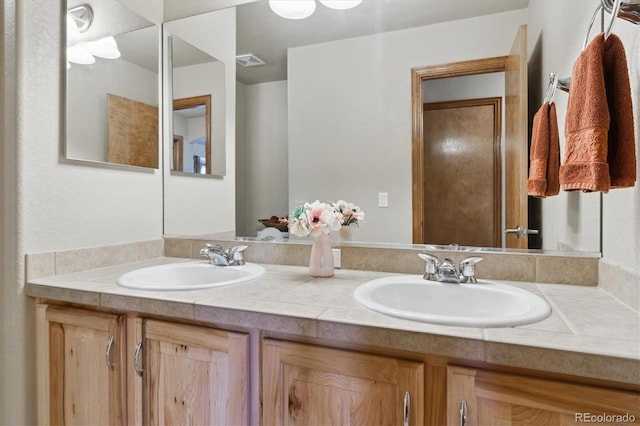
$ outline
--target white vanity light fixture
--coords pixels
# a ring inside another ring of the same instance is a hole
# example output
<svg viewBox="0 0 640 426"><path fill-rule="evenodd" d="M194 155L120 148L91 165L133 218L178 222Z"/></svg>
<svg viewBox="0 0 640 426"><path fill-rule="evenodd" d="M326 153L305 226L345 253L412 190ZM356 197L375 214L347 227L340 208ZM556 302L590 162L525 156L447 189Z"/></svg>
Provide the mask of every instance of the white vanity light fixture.
<svg viewBox="0 0 640 426"><path fill-rule="evenodd" d="M312 15L316 8L316 4L315 0L269 0L269 5L273 12L284 18L297 20L306 18ZM329 8L339 10L346 10L357 6L364 0L319 0L321 4Z"/></svg>
<svg viewBox="0 0 640 426"><path fill-rule="evenodd" d="M340 10L345 10L353 8L359 5L363 0L319 0L321 4L329 8Z"/></svg>
<svg viewBox="0 0 640 426"><path fill-rule="evenodd" d="M315 0L269 0L269 5L273 12L284 18L296 20L307 18L313 14L316 8Z"/></svg>
<svg viewBox="0 0 640 426"><path fill-rule="evenodd" d="M66 22L67 28L67 69L70 68L70 63L82 64L86 65L95 63L95 57L107 59L116 59L120 57L120 53L115 39L111 36L92 41L83 42L79 42L82 33L90 28L94 16L91 7L87 5L82 5L68 10Z"/></svg>

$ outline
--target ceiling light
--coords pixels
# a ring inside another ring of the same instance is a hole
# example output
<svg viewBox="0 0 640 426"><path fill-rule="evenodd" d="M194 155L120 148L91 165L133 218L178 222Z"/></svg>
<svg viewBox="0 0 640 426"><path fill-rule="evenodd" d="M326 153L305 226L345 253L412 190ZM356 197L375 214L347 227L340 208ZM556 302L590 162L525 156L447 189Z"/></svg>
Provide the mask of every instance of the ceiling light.
<svg viewBox="0 0 640 426"><path fill-rule="evenodd" d="M68 62L79 64L87 65L95 63L95 57L85 50L80 47L76 45L77 46L67 47L67 58Z"/></svg>
<svg viewBox="0 0 640 426"><path fill-rule="evenodd" d="M86 31L90 26L92 22L93 18L93 13L92 8L88 5L80 5L82 6L75 7L68 10L68 14L73 20L78 31L82 33Z"/></svg>
<svg viewBox="0 0 640 426"><path fill-rule="evenodd" d="M315 0L269 0L269 5L273 12L284 18L291 19L303 19L312 15L316 8Z"/></svg>
<svg viewBox="0 0 640 426"><path fill-rule="evenodd" d="M352 8L358 6L363 0L319 0L323 5L329 8L340 10L344 10Z"/></svg>
<svg viewBox="0 0 640 426"><path fill-rule="evenodd" d="M117 44L114 38L110 36L111 37L105 37L98 40L80 43L78 46L89 53L95 56L106 59L116 59L120 57L120 52L118 48Z"/></svg>

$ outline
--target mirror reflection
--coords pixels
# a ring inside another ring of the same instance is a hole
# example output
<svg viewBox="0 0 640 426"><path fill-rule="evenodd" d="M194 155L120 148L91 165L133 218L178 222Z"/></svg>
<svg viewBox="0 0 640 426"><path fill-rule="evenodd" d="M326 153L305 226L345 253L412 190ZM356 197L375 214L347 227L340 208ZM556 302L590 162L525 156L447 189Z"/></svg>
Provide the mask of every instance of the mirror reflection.
<svg viewBox="0 0 640 426"><path fill-rule="evenodd" d="M173 108L172 131L173 137L171 165L171 173L182 173L203 176L224 176L226 168L225 161L225 67L223 62L199 49L173 33L170 37L172 72L171 90L173 98Z"/></svg>
<svg viewBox="0 0 640 426"><path fill-rule="evenodd" d="M66 60L66 135L63 152L66 160L80 160L95 163L104 163L151 168L159 168L159 95L158 84L159 28L120 2L113 0L82 2L75 0L68 0L67 5L66 35L67 39Z"/></svg>
<svg viewBox="0 0 640 426"><path fill-rule="evenodd" d="M252 54L262 65L250 67L237 66L235 220L217 229L201 227L200 234L235 229L237 235L254 237L264 229L261 219L285 217L301 202L346 200L360 206L367 214L366 220L353 234L353 241L411 244L414 232L412 157L413 100L416 95L411 79L411 70L481 59L510 56L520 26L527 24L527 1L476 2L364 1L354 9L336 12L319 4L313 15L303 20L287 20L273 13L267 2L258 0L236 7L236 55ZM528 210L525 222L504 223L508 214L505 200L493 206L493 234L498 229L503 244L505 229L531 228L539 230L546 250L599 251L599 239L593 229L599 229L599 201L580 206L581 218L564 224L552 218L544 218L524 200ZM507 153L501 149L499 156L501 182L493 187L505 192L507 183L523 186L527 182L512 175ZM525 68L539 70L528 79L540 80L539 67L535 56L525 58ZM512 98L504 92L481 97L501 97L502 115ZM189 16L189 7L170 2L179 17ZM457 206L470 210L471 227L484 227L473 214L474 205ZM510 139L501 128L493 133L492 141L499 132L501 147ZM569 194L566 217L574 217L576 208ZM458 175L466 173L466 163L457 161ZM540 99L537 89L529 102L534 106ZM527 132L526 118L515 123ZM426 212L437 200L424 204ZM443 214L453 215L456 209L451 209ZM451 189L456 182L444 182Z"/></svg>
<svg viewBox="0 0 640 426"><path fill-rule="evenodd" d="M174 99L173 108L173 129L172 170L186 173L211 174L211 126L210 113L211 95L180 99Z"/></svg>

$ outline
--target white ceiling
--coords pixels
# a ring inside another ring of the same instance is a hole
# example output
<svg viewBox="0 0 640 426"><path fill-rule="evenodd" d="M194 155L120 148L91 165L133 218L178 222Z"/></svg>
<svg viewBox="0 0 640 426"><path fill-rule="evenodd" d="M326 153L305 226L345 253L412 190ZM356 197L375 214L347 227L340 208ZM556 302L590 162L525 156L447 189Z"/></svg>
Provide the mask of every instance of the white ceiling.
<svg viewBox="0 0 640 426"><path fill-rule="evenodd" d="M294 47L432 24L526 8L529 0L365 0L357 7L344 11L329 9L318 2L316 10L311 17L301 20L287 20L276 15L269 8L267 0L258 0L237 7L237 54L252 53L264 60L268 65L251 68L237 68L238 80L248 84L253 83L286 79L286 48Z"/></svg>

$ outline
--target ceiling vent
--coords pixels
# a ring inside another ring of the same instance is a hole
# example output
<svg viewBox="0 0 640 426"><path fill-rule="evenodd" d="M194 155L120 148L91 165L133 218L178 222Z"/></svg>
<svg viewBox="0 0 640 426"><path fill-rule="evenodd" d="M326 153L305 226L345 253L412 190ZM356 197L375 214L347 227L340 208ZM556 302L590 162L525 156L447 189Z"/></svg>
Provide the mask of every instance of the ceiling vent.
<svg viewBox="0 0 640 426"><path fill-rule="evenodd" d="M265 62L256 56L252 54L245 54L236 56L236 63L243 67L249 67L260 66L265 65Z"/></svg>

